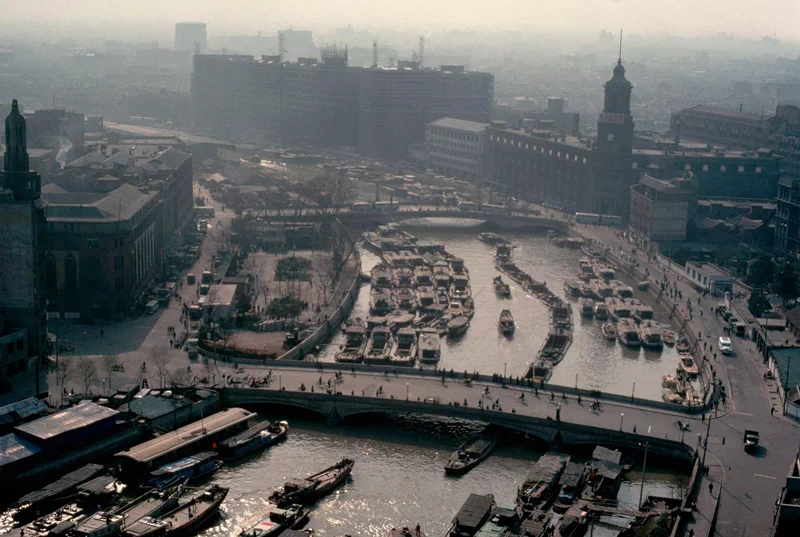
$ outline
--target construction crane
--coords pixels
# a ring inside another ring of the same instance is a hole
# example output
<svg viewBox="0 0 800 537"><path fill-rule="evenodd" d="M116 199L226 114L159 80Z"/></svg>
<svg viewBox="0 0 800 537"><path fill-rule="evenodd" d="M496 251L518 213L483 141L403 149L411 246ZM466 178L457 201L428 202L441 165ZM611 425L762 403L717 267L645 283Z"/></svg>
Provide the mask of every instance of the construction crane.
<svg viewBox="0 0 800 537"><path fill-rule="evenodd" d="M424 35L420 35L419 37L418 52L417 57L418 55L419 68L423 68L424 58L424 51L425 39Z"/></svg>
<svg viewBox="0 0 800 537"><path fill-rule="evenodd" d="M284 54L289 54L285 46L285 35L283 31L278 32L279 46L278 45L279 50L280 62L282 63L284 58Z"/></svg>

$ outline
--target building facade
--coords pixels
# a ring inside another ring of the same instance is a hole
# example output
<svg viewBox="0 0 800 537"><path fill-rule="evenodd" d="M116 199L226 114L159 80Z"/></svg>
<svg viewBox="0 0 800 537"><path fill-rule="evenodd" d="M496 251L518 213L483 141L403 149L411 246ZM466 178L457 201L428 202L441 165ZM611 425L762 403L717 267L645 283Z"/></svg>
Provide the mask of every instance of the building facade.
<svg viewBox="0 0 800 537"><path fill-rule="evenodd" d="M43 236L43 245L46 251L44 272L52 312L65 313L79 313L85 317L119 318L133 310L160 268L164 254L166 237L162 228L167 220L163 214L164 201L157 191L142 191L129 184L123 184L111 192L60 192L45 188L44 197L48 219Z"/></svg>
<svg viewBox="0 0 800 537"><path fill-rule="evenodd" d="M631 205L629 226L630 230L646 241L682 241L686 239L687 226L693 206L696 206L696 180L688 171L686 176L674 179L661 179L646 173L642 175L638 183L631 187ZM649 250L648 244L644 244L642 248Z"/></svg>
<svg viewBox="0 0 800 537"><path fill-rule="evenodd" d="M488 126L483 168L487 180L508 194L533 201L554 203L568 210L618 215L627 220L630 207L630 190L644 171L653 171L662 176L675 177L690 171L697 179L698 197L721 196L732 198L772 199L776 193L783 159L770 149L736 151L704 146L675 144L659 149L634 147L634 123L630 111L631 84L626 80L624 66L619 62L605 88L604 108L597 122L597 139L582 138L528 127L510 128L500 125Z"/></svg>
<svg viewBox="0 0 800 537"><path fill-rule="evenodd" d="M192 79L192 93L196 124L204 130L235 138L260 137L267 139L334 147L355 147L365 155L391 158L406 157L409 144L425 142L425 125L443 116L487 123L493 102L493 76L487 73L466 72L461 66L443 66L439 69L423 69L412 62L407 66L395 68L348 67L347 51L331 47L322 48L322 59L301 57L295 62L282 62L278 56L262 56L261 60L239 55L195 55Z"/></svg>
<svg viewBox="0 0 800 537"><path fill-rule="evenodd" d="M43 358L47 351L47 303L43 267L44 258L41 237L45 221L44 205L41 198L41 180L38 174L30 170L27 149L26 120L19 112L18 103L14 99L10 113L5 121L5 149L3 170L0 174L0 315L6 318L8 326L26 330L28 352L30 356Z"/></svg>
<svg viewBox="0 0 800 537"><path fill-rule="evenodd" d="M671 130L677 139L687 138L729 146L730 148L749 149L757 149L768 146L764 143L767 137L768 129L767 118L763 115L744 112L734 109L700 105L671 114Z"/></svg>
<svg viewBox="0 0 800 537"><path fill-rule="evenodd" d="M686 262L685 271L691 282L704 289L709 290L714 296L719 296L733 289L733 278L726 272L712 263Z"/></svg>
<svg viewBox="0 0 800 537"><path fill-rule="evenodd" d="M481 178L481 171L486 124L451 118L441 118L426 125L425 148L425 157L426 167L433 170L437 173L476 182Z"/></svg>
<svg viewBox="0 0 800 537"><path fill-rule="evenodd" d="M785 255L794 256L800 255L800 180L789 177L780 178L778 194L776 200L777 204L775 238L775 249Z"/></svg>

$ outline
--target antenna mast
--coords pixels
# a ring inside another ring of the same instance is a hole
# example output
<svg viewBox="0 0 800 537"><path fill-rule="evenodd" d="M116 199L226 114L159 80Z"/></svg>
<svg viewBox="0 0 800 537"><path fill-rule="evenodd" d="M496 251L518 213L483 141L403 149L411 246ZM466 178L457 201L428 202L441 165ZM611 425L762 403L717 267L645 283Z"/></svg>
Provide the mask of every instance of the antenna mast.
<svg viewBox="0 0 800 537"><path fill-rule="evenodd" d="M622 44L622 28L620 31L619 50L619 54L618 63L621 64Z"/></svg>
<svg viewBox="0 0 800 537"><path fill-rule="evenodd" d="M424 51L425 39L424 35L419 35L419 40L418 51L419 49L418 56L419 68L423 68L424 56Z"/></svg>
<svg viewBox="0 0 800 537"><path fill-rule="evenodd" d="M280 60L279 58L280 63L283 63L284 54L288 53L285 47L285 35L283 31L278 32L279 44L279 54Z"/></svg>
<svg viewBox="0 0 800 537"><path fill-rule="evenodd" d="M372 47L372 67L377 69L378 65L378 55L379 57L378 48L378 41L374 39Z"/></svg>

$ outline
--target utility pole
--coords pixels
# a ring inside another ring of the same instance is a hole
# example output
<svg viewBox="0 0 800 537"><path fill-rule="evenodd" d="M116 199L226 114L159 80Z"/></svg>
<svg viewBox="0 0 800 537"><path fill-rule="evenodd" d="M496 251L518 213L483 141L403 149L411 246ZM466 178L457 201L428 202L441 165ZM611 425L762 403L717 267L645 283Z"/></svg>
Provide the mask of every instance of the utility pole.
<svg viewBox="0 0 800 537"><path fill-rule="evenodd" d="M640 493L639 497L638 508L641 509L643 494L643 490L645 478L648 449L649 447L649 442L645 442L644 447L645 449L643 465L642 475L640 487Z"/></svg>
<svg viewBox="0 0 800 537"><path fill-rule="evenodd" d="M710 432L711 416L709 416L707 422L707 430L704 442L704 447L703 456L701 464L701 468L705 468L705 463L707 451L708 441L709 436Z"/></svg>

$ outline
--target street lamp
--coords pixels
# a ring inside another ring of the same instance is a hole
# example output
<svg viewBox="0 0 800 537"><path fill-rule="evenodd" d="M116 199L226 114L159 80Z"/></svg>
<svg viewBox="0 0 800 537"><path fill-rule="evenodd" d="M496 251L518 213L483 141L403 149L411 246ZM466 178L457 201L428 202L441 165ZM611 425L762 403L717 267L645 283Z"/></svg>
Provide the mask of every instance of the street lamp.
<svg viewBox="0 0 800 537"><path fill-rule="evenodd" d="M620 416L620 431L624 430L623 429L624 412L623 414L621 411Z"/></svg>
<svg viewBox="0 0 800 537"><path fill-rule="evenodd" d="M406 387L406 399L408 402L409 398L409 382L407 382Z"/></svg>
<svg viewBox="0 0 800 537"><path fill-rule="evenodd" d="M282 376L283 375L279 374L279 391L282 391Z"/></svg>
<svg viewBox="0 0 800 537"><path fill-rule="evenodd" d="M632 392L631 400L632 404L634 402L635 394L635 380L633 381Z"/></svg>
<svg viewBox="0 0 800 537"><path fill-rule="evenodd" d="M507 371L507 362L504 362L504 377L503 375L504 379L505 379Z"/></svg>
<svg viewBox="0 0 800 537"><path fill-rule="evenodd" d="M644 449L645 449L643 465L641 482L640 487L640 492L638 506L639 510L641 507L643 494L643 490L645 478L648 449L649 447L649 442L644 442ZM642 446L641 442L639 445Z"/></svg>

